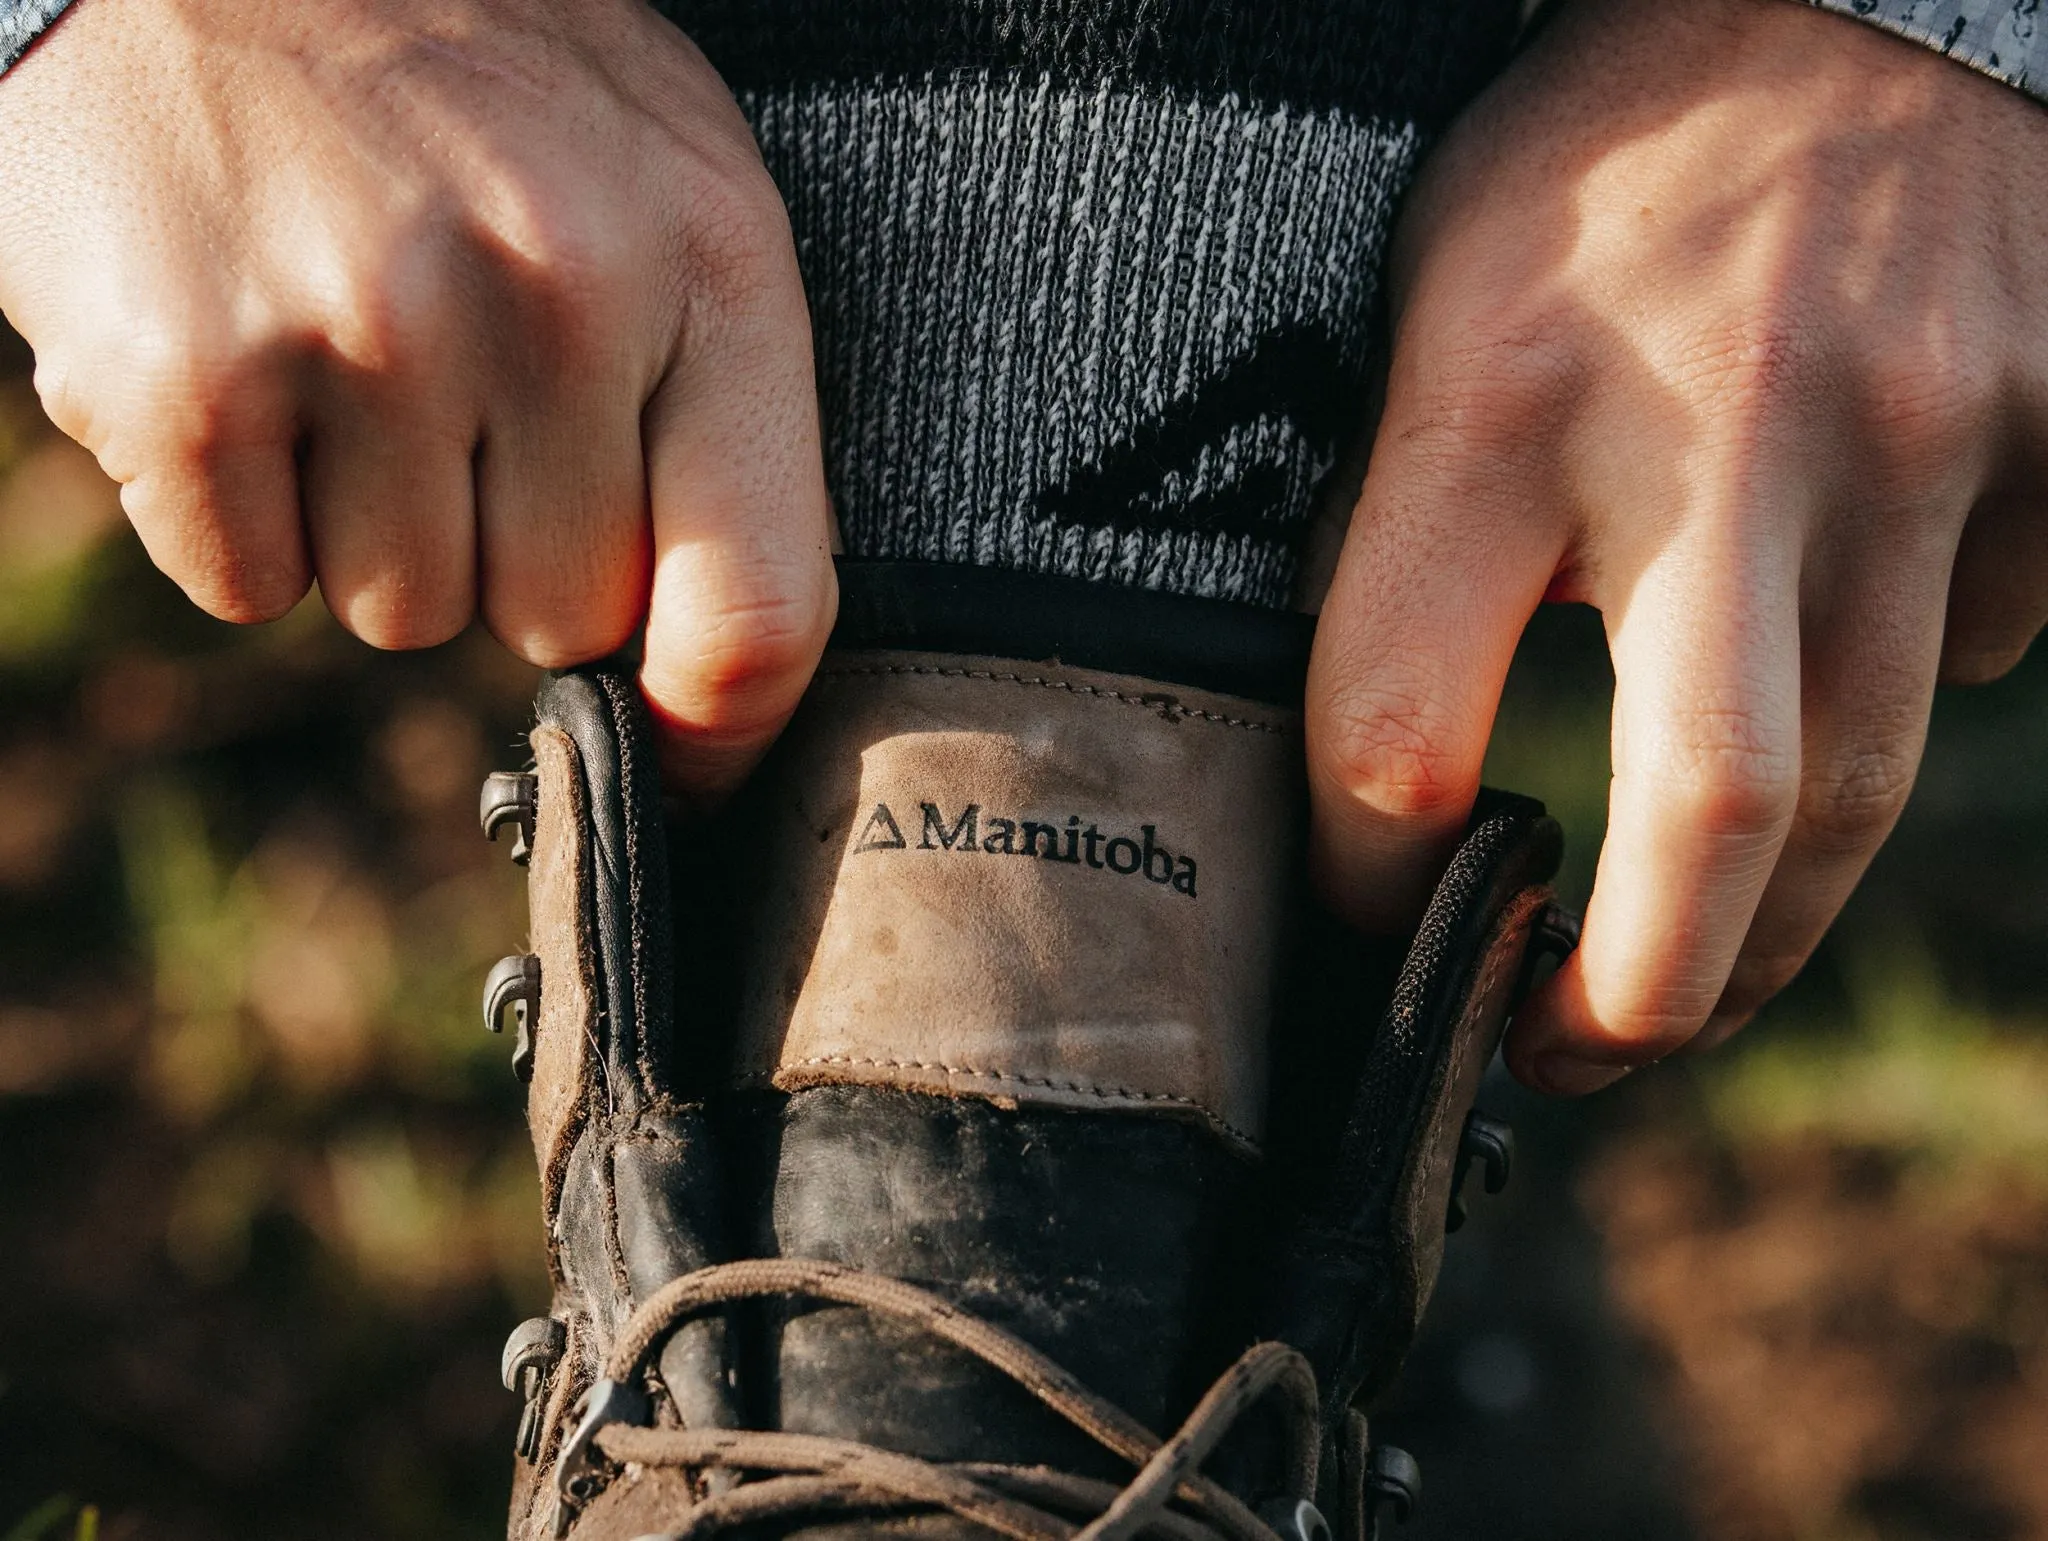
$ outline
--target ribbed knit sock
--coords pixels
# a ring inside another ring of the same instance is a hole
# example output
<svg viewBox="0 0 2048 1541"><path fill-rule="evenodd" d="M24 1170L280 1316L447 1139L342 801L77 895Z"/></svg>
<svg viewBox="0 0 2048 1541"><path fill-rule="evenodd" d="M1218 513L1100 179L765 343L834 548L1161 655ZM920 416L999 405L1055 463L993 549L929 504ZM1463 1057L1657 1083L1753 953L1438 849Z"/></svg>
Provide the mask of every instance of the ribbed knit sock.
<svg viewBox="0 0 2048 1541"><path fill-rule="evenodd" d="M1287 604L1316 497L1359 429L1389 217L1429 137L1502 63L1516 28L1518 0L665 0L664 9L703 48L737 93L789 206L815 325L829 479L849 553L1011 567L1275 606Z"/></svg>

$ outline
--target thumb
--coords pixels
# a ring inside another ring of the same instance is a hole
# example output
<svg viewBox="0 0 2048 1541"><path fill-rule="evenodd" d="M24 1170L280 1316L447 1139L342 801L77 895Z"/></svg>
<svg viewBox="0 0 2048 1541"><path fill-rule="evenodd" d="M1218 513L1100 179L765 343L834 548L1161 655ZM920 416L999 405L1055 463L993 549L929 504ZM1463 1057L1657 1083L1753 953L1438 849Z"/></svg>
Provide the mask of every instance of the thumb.
<svg viewBox="0 0 2048 1541"><path fill-rule="evenodd" d="M713 798L737 785L786 722L808 683L835 619L836 585L831 560L831 511L824 478L812 359L805 306L791 253L786 281L761 309L723 327L713 343L690 350L654 394L643 419L655 558L641 683L656 722L665 776L672 790Z"/></svg>

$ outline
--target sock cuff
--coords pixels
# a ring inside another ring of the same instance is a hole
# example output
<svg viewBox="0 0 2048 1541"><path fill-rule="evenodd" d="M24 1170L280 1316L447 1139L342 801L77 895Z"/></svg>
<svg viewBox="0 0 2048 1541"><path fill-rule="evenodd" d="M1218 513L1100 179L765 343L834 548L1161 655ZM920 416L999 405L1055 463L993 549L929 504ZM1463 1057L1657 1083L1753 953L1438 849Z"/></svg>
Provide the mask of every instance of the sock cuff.
<svg viewBox="0 0 2048 1541"><path fill-rule="evenodd" d="M1432 134L1505 62L1520 25L1516 0L668 0L662 6L732 84L787 204L812 309L829 479L848 555L1004 568L1277 608L1293 601L1302 538L1366 424L1367 376L1379 322L1378 283L1392 212Z"/></svg>

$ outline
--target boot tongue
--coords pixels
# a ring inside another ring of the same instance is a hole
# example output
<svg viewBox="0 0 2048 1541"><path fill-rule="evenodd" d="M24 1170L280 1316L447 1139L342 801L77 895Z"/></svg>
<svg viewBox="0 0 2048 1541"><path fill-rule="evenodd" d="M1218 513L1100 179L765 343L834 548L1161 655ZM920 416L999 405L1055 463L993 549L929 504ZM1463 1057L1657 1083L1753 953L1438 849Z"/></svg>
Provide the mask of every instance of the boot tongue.
<svg viewBox="0 0 2048 1541"><path fill-rule="evenodd" d="M1096 671L956 655L880 651L829 654L764 786L756 821L766 892L741 1004L738 1066L741 1084L779 1090L858 1084L1026 1107L1140 1114L1191 1121L1248 1155L1261 1140L1276 936L1298 840L1298 727L1289 713L1250 702Z"/></svg>
<svg viewBox="0 0 2048 1541"><path fill-rule="evenodd" d="M868 648L830 653L804 706L733 820L734 845L750 868L735 1071L763 1151L761 1252L822 1258L916 1282L1025 1337L1148 1425L1169 1427L1244 1341L1224 1266L1262 1140L1277 935L1299 849L1301 771L1296 713L1248 699L1132 675L974 654ZM792 1315L774 1347L770 1423L937 1458L1101 1467L1095 1453L1001 1378L945 1346L836 1307Z"/></svg>

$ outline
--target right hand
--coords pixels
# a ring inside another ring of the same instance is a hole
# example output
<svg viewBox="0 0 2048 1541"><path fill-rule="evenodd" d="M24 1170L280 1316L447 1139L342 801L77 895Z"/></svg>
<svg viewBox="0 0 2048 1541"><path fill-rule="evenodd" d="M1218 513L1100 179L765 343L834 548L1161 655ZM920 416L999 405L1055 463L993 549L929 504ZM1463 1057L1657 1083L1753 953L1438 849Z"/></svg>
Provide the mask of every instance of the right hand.
<svg viewBox="0 0 2048 1541"><path fill-rule="evenodd" d="M538 665L561 666L610 653L647 622L645 684L684 786L712 792L737 779L794 707L822 647L835 604L808 317L785 213L735 103L701 53L637 0L81 0L0 84L0 308L37 353L36 387L53 422L97 454L153 560L209 613L244 623L283 615L314 582L345 627L381 648L446 641L478 614L511 649Z"/></svg>

